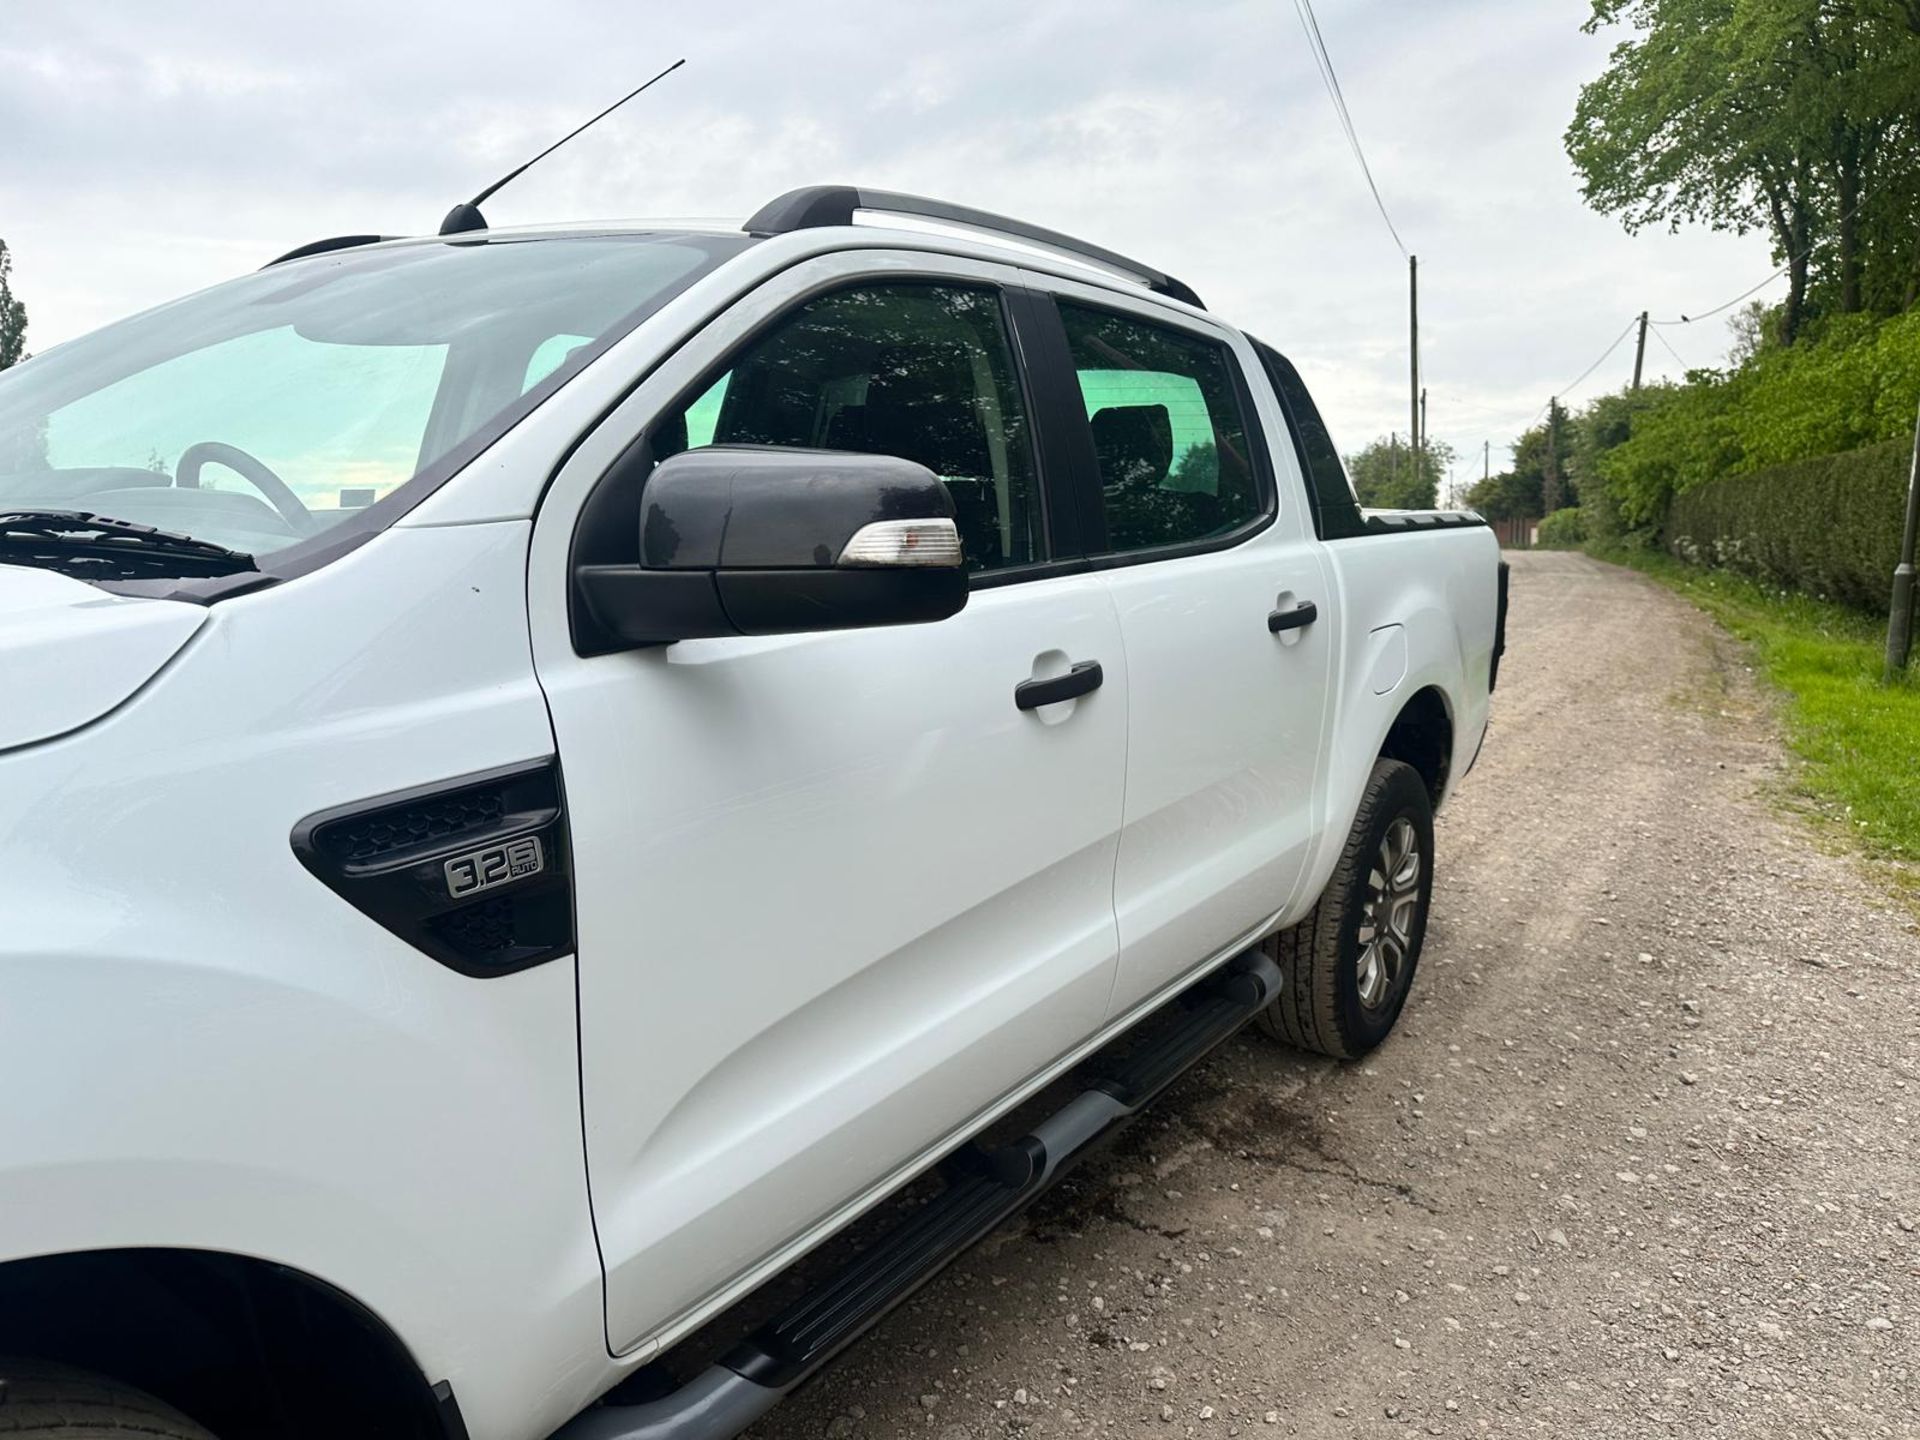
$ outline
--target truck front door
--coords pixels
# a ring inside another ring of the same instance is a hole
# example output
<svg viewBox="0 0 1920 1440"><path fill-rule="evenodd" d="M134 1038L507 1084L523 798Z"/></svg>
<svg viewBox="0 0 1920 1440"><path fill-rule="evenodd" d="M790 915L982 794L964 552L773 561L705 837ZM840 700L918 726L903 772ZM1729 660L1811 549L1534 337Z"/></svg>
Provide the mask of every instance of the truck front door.
<svg viewBox="0 0 1920 1440"><path fill-rule="evenodd" d="M1112 600L1100 578L1051 565L1026 394L1005 321L1001 285L1018 271L956 259L899 256L899 272L875 278L872 253L816 260L784 271L661 367L558 477L537 521L530 578L536 657L564 764L577 874L581 1045L588 1170L607 1283L608 1343L623 1353L686 1324L941 1149L982 1109L1100 1026L1117 954L1111 895L1124 774L1126 663ZM976 585L965 610L939 624L776 638L706 639L617 654L577 654L565 616L568 556L579 518L612 456L639 441L659 457L705 443L800 446L902 455L947 480ZM1038 710L1018 708L1015 687L1086 662L1101 664L1101 687Z"/></svg>

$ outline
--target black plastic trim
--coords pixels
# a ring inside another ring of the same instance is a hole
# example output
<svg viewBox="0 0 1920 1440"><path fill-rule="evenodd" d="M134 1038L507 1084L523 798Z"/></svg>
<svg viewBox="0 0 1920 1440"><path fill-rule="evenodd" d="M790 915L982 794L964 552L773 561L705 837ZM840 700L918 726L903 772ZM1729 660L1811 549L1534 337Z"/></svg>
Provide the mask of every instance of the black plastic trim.
<svg viewBox="0 0 1920 1440"><path fill-rule="evenodd" d="M325 809L303 818L291 830L290 845L303 866L349 904L430 958L466 976L485 979L518 972L574 952L575 932L570 839L558 760L549 759L488 769ZM497 800L499 813L367 855L356 855L348 838L354 826L376 825L386 818L481 797ZM532 839L539 844L541 869L454 897L449 891L446 862L478 850ZM534 935L481 951L458 940L461 917L505 901L531 912Z"/></svg>
<svg viewBox="0 0 1920 1440"><path fill-rule="evenodd" d="M283 254L268 262L262 269L269 268L292 261L339 250L375 244L400 237L366 234L356 234L331 237L307 243Z"/></svg>
<svg viewBox="0 0 1920 1440"><path fill-rule="evenodd" d="M449 1381L443 1380L433 1384L432 1393L441 1432L446 1440L470 1440L470 1434L458 1401Z"/></svg>
<svg viewBox="0 0 1920 1440"><path fill-rule="evenodd" d="M807 229L853 225L856 211L867 210L959 224L1009 236L1069 253L1141 278L1152 291L1204 310L1198 294L1177 278L1101 246L1053 230L999 214L934 199L889 191L837 185L821 185L792 190L767 203L742 225L743 230L756 235L773 235Z"/></svg>
<svg viewBox="0 0 1920 1440"><path fill-rule="evenodd" d="M1499 563L1497 578L1497 611L1495 640L1490 663L1489 682L1489 694L1496 688L1501 660L1505 652L1509 604L1510 580L1510 564L1502 559Z"/></svg>
<svg viewBox="0 0 1920 1440"><path fill-rule="evenodd" d="M1037 453L1046 501L1052 556L1076 561L1105 548L1105 528L1086 417L1063 326L1051 296L1029 287L1008 290L1007 310L1028 388ZM1092 485L1092 505L1088 496L1089 477Z"/></svg>
<svg viewBox="0 0 1920 1440"><path fill-rule="evenodd" d="M1283 355L1263 341L1248 337L1280 404L1306 490L1316 534L1322 540L1350 537L1364 533L1365 525L1361 510L1327 426L1296 367ZM1332 469L1314 459L1308 437L1316 432L1332 461Z"/></svg>
<svg viewBox="0 0 1920 1440"><path fill-rule="evenodd" d="M1304 601L1288 609L1277 609L1271 612L1268 618L1268 628L1271 633L1278 634L1308 627L1315 623L1318 617L1318 607L1313 601Z"/></svg>
<svg viewBox="0 0 1920 1440"><path fill-rule="evenodd" d="M1104 677L1103 666L1097 661L1090 660L1074 664L1066 674L1046 679L1032 679L1019 683L1014 690L1016 708L1023 712L1074 699L1092 692L1102 686Z"/></svg>
<svg viewBox="0 0 1920 1440"><path fill-rule="evenodd" d="M946 1189L876 1242L824 1285L810 1292L724 1355L718 1364L744 1381L783 1393L804 1381L993 1229L1059 1181L1079 1159L1126 1124L1179 1077L1222 1045L1278 995L1284 978L1272 959L1257 949L1245 952L1152 1014L1087 1067L1090 1086L1022 1137L987 1153L965 1145L943 1166L950 1178Z"/></svg>
<svg viewBox="0 0 1920 1440"><path fill-rule="evenodd" d="M1486 528L1489 522L1475 511L1434 511L1364 511L1365 535L1383 535L1435 529Z"/></svg>

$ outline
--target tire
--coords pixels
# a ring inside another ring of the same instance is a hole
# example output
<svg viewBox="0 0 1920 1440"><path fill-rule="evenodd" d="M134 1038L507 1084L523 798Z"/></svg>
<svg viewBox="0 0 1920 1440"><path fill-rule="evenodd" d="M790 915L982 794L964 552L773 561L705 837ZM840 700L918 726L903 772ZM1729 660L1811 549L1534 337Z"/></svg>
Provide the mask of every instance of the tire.
<svg viewBox="0 0 1920 1440"><path fill-rule="evenodd" d="M1382 758L1375 762L1347 841L1324 892L1309 915L1267 942L1267 950L1283 970L1283 993L1258 1019L1267 1032L1297 1047L1342 1059L1354 1059L1375 1049L1394 1028L1413 980L1423 943L1433 880L1432 803L1424 780L1409 764ZM1397 882L1382 891L1376 878L1387 872L1386 859L1397 859ZM1382 903L1393 920L1383 936L1373 915ZM1417 860L1417 872L1408 875L1404 855ZM1399 848L1411 838L1411 853Z"/></svg>
<svg viewBox="0 0 1920 1440"><path fill-rule="evenodd" d="M214 1440L210 1433L159 1400L126 1384L64 1365L29 1359L0 1358L0 1436L7 1440L126 1440Z"/></svg>

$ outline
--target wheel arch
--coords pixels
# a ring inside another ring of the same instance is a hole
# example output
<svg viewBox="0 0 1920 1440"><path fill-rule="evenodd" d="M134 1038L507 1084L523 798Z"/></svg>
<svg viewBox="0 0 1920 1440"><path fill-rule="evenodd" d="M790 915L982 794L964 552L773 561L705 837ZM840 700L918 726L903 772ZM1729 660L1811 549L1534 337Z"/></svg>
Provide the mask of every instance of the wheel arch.
<svg viewBox="0 0 1920 1440"><path fill-rule="evenodd" d="M349 1433L405 1440L466 1440L466 1431L450 1389L432 1384L396 1332L367 1306L330 1283L291 1267L232 1253L172 1248L126 1248L45 1255L0 1263L0 1353L71 1364L136 1386L161 1398L225 1440L270 1436L317 1440Z"/></svg>
<svg viewBox="0 0 1920 1440"><path fill-rule="evenodd" d="M1434 808L1437 812L1451 782L1454 759L1455 728L1452 703L1441 686L1429 684L1410 696L1397 713L1379 747L1376 757L1398 760L1411 765L1425 782Z"/></svg>

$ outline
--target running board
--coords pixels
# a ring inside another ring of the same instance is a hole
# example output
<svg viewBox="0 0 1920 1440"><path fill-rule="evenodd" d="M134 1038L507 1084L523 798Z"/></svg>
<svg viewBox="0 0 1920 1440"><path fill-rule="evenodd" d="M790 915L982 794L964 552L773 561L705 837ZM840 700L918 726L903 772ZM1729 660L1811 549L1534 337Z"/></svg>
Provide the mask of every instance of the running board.
<svg viewBox="0 0 1920 1440"><path fill-rule="evenodd" d="M1044 1191L1099 1140L1124 1123L1280 995L1282 973L1268 956L1251 949L1116 1042L1127 1049L1099 1080L1014 1142L987 1153L963 1148L949 1186L832 1279L755 1332L689 1382L662 1398L631 1406L604 1405L588 1410L558 1430L550 1440L730 1440L982 1238Z"/></svg>

